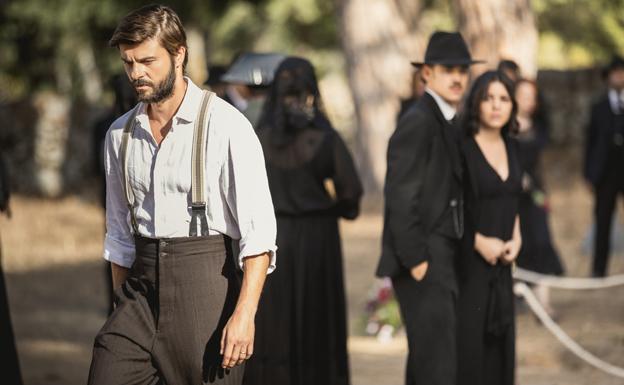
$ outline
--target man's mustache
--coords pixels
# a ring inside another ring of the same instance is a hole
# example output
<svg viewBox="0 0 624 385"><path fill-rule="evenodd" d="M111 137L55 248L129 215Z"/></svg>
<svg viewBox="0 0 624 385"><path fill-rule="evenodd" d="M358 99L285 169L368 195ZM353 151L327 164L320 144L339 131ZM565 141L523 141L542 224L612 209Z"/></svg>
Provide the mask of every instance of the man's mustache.
<svg viewBox="0 0 624 385"><path fill-rule="evenodd" d="M132 83L135 88L141 86L152 86L154 85L150 82L146 80L142 79L136 79L138 80L134 80Z"/></svg>

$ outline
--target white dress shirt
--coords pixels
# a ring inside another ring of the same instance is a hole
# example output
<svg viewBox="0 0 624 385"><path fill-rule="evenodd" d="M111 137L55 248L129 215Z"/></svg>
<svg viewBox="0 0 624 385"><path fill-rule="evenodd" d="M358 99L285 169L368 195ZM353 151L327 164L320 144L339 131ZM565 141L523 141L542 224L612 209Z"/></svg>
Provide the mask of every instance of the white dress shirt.
<svg viewBox="0 0 624 385"><path fill-rule="evenodd" d="M214 96L211 104L205 172L205 190L209 234L224 234L239 242L238 260L241 267L244 257L270 252L269 274L276 266L276 222L266 174L264 157L260 143L251 125L240 112L223 100ZM157 238L188 237L191 217L191 159L194 123L201 100L202 90L185 77L188 86L184 98L172 121L171 129L158 146L152 134L145 104L139 106L134 133L128 144L128 179L135 197L135 215L140 235ZM130 111L113 122L107 134L105 144L106 196L106 222L107 230L104 246L104 259L124 267L130 267L135 259L135 244L130 223L130 216L124 191L119 155L122 133Z"/></svg>
<svg viewBox="0 0 624 385"><path fill-rule="evenodd" d="M622 106L624 103L624 91L618 92L617 90L613 89L609 89L608 95L611 109L614 114L620 114L624 113L624 111L622 111Z"/></svg>
<svg viewBox="0 0 624 385"><path fill-rule="evenodd" d="M432 96L442 113L445 119L448 121L452 120L456 114L456 109L448 103L440 96L435 92L429 88L424 89L428 94Z"/></svg>

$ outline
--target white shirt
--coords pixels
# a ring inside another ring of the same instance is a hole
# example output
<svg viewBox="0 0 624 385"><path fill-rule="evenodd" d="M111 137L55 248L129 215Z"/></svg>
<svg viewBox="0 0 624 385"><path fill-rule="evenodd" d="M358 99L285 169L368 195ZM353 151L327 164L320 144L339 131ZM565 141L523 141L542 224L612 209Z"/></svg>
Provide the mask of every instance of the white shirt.
<svg viewBox="0 0 624 385"><path fill-rule="evenodd" d="M260 143L250 123L232 106L214 95L211 106L205 171L208 227L210 235L223 234L239 241L239 263L241 267L244 257L270 252L269 274L276 266L276 222L266 174L264 157ZM194 123L201 100L202 90L185 77L188 85L184 98L172 122L172 127L159 146L152 135L146 110L147 104L142 104L136 118L134 134L128 144L128 176L130 185L135 196L135 214L140 235L152 237L188 237L191 217L191 159ZM106 202L106 222L107 230L104 246L104 259L124 267L130 267L135 259L135 246L120 167L119 151L123 129L130 111L112 123L105 140Z"/></svg>
<svg viewBox="0 0 624 385"><path fill-rule="evenodd" d="M452 120L456 114L456 108L453 107L448 103L440 96L435 92L429 88L426 88L425 91L434 98L445 119L448 121Z"/></svg>
<svg viewBox="0 0 624 385"><path fill-rule="evenodd" d="M613 113L618 114L624 113L624 111L620 111L622 110L621 106L624 101L624 90L619 93L614 89L609 89L608 95L611 109Z"/></svg>

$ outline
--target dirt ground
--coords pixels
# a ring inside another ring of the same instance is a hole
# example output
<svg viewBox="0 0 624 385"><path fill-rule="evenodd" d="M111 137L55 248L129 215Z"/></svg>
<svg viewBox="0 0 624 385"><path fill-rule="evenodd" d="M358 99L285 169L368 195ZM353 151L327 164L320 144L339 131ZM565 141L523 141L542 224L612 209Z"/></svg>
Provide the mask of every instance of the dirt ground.
<svg viewBox="0 0 624 385"><path fill-rule="evenodd" d="M27 385L84 385L90 360L93 337L105 320L104 263L100 258L103 233L103 214L90 193L56 200L45 200L18 196L12 201L13 218L0 220L4 266L22 370ZM343 241L351 335L349 344L353 385L399 385L403 383L406 349L405 338L400 336L387 344L360 334L356 325L362 314L367 294L374 281L373 274L379 251L382 217L374 209L355 221L342 223ZM624 367L624 286L616 289L592 291L552 291L553 306L559 314L559 323L567 333L595 355L613 364ZM607 375L583 362L565 349L529 312L518 314L518 341L517 345L518 385L607 385L624 384L624 380ZM552 214L551 219L554 238L570 276L586 276L589 269L586 234L591 222L591 196L578 177L570 176L569 168L578 166L572 161L566 162L552 162L548 176ZM617 253L611 258L611 274L624 273L624 238L617 241Z"/></svg>

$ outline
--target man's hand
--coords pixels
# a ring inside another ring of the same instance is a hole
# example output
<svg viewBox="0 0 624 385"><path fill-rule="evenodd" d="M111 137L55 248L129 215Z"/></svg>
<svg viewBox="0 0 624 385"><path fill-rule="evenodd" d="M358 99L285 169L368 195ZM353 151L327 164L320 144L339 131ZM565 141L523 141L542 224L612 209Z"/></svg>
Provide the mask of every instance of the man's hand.
<svg viewBox="0 0 624 385"><path fill-rule="evenodd" d="M231 368L241 364L252 356L253 352L255 327L254 322L255 312L241 309L234 312L228 321L223 331L220 354L223 355L222 368Z"/></svg>
<svg viewBox="0 0 624 385"><path fill-rule="evenodd" d="M113 289L116 289L120 287L126 280L129 274L129 269L116 264L111 262L111 271L112 277Z"/></svg>
<svg viewBox="0 0 624 385"><path fill-rule="evenodd" d="M244 274L240 293L236 307L232 315L224 328L222 336L220 354L223 355L222 368L230 368L242 364L245 360L249 359L253 353L255 326L255 316L263 285L265 281L270 259L268 252L257 255L245 257L243 261L243 266Z"/></svg>
<svg viewBox="0 0 624 385"><path fill-rule="evenodd" d="M417 265L411 269L411 274L413 278L417 281L422 281L424 278L427 272L428 268L428 262L426 261Z"/></svg>

